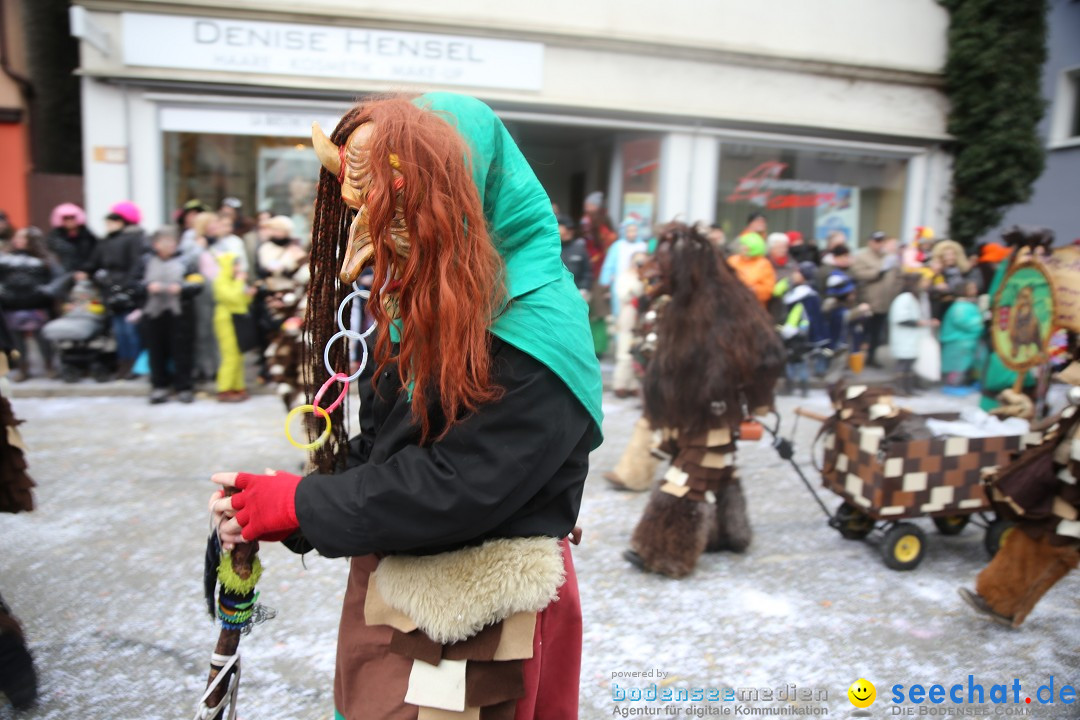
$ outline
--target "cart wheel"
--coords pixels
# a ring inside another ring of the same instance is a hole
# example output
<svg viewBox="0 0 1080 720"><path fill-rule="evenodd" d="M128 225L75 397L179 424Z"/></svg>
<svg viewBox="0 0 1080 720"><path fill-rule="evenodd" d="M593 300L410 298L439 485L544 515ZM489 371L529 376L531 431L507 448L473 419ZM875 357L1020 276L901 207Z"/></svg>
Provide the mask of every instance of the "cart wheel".
<svg viewBox="0 0 1080 720"><path fill-rule="evenodd" d="M849 503L845 501L838 508L832 523L845 539L856 540L863 540L874 529L874 520L868 515Z"/></svg>
<svg viewBox="0 0 1080 720"><path fill-rule="evenodd" d="M77 382L82 378L79 369L69 364L62 364L60 373L62 381L66 383L73 383Z"/></svg>
<svg viewBox="0 0 1080 720"><path fill-rule="evenodd" d="M995 556L1000 548L1009 536L1015 529L1015 524L1010 520L999 518L990 523L987 527L984 539L984 545L988 553L991 557Z"/></svg>
<svg viewBox="0 0 1080 720"><path fill-rule="evenodd" d="M970 515L961 515L939 516L931 518L941 534L950 536L960 534L969 522Z"/></svg>
<svg viewBox="0 0 1080 720"><path fill-rule="evenodd" d="M911 570L918 566L924 555L925 535L919 527L910 523L898 523L886 532L881 548L884 562L889 569L900 570Z"/></svg>

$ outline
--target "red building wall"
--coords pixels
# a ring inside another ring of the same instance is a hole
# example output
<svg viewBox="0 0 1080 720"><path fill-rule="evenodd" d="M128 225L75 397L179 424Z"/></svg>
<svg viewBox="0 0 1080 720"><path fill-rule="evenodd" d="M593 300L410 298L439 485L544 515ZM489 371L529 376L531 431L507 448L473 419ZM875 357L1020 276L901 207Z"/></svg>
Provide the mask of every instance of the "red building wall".
<svg viewBox="0 0 1080 720"><path fill-rule="evenodd" d="M0 210L6 211L13 226L17 228L26 226L29 222L29 207L27 185L28 169L27 140L24 126L20 123L0 123Z"/></svg>

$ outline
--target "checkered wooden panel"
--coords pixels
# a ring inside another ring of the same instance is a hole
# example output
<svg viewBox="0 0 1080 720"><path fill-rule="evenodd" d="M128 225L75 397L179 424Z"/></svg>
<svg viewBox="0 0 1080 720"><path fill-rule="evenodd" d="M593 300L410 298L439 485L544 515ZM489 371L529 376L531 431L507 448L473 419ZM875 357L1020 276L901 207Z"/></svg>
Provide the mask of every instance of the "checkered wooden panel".
<svg viewBox="0 0 1080 720"><path fill-rule="evenodd" d="M698 502L715 502L715 496L722 486L737 479L735 468L735 443L728 428L715 428L708 433L697 436L671 436L672 447L676 453L660 487L664 492Z"/></svg>
<svg viewBox="0 0 1080 720"><path fill-rule="evenodd" d="M879 452L871 452L866 448L875 444L866 440L858 427L846 422L836 424L835 439L831 447L826 443L822 484L871 516L896 519L928 515L943 515L969 513L988 508L988 503L981 480L981 468L1005 464L1020 446L1021 437L959 438L928 439L881 443Z"/></svg>

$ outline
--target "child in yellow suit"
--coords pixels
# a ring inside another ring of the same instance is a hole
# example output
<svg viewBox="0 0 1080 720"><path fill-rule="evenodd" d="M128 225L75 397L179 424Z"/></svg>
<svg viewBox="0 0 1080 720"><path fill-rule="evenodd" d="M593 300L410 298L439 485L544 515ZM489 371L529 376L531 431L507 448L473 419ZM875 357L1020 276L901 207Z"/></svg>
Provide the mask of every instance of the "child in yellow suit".
<svg viewBox="0 0 1080 720"><path fill-rule="evenodd" d="M213 292L215 303L213 325L221 359L217 374L218 400L222 402L241 402L249 397L245 387L243 355L237 339L233 315L247 313L251 298L250 291L246 286L246 273L236 270L236 254L224 253L217 258L221 270L213 282Z"/></svg>

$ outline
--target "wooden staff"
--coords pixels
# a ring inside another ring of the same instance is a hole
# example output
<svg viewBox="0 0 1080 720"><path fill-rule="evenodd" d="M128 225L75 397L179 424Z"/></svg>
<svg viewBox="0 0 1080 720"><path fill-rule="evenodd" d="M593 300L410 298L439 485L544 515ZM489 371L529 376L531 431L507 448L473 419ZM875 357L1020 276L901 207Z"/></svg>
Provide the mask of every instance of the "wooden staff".
<svg viewBox="0 0 1080 720"><path fill-rule="evenodd" d="M253 562L257 552L257 543L243 543L237 545L231 553L231 562L233 570L241 579L247 580L251 575ZM222 627L214 651L219 656L227 657L236 655L242 631L229 629ZM220 704L228 689L227 678L218 685L206 700L206 705L212 708ZM211 685L220 672L222 668L212 664L207 683L207 688ZM211 720L219 720L223 711L223 707L212 716Z"/></svg>
<svg viewBox="0 0 1080 720"><path fill-rule="evenodd" d="M222 703L229 692L231 685L239 681L239 659L230 660L237 655L239 643L243 630L228 627L223 623L215 648L207 683L208 692L200 704L196 720L222 720L226 708ZM229 554L232 572L242 581L250 580L254 571L258 550L258 542L238 543ZM226 588L219 583L218 597L227 592ZM225 492L228 497L236 492L235 488L226 488ZM235 717L235 695L229 717ZM224 672L226 676L217 679ZM250 591L254 599L254 589ZM233 675L231 682L228 673ZM254 612L254 604L250 609Z"/></svg>

